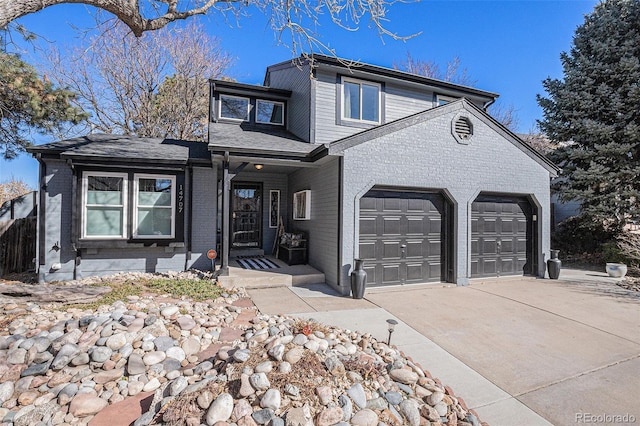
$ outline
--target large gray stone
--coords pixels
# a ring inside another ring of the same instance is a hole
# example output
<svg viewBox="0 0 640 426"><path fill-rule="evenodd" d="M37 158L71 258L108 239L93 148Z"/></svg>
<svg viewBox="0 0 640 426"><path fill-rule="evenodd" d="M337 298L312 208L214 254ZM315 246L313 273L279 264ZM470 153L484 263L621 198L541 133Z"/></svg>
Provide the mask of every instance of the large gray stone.
<svg viewBox="0 0 640 426"><path fill-rule="evenodd" d="M364 389L360 383L356 383L350 387L347 391L347 393L351 398L356 405L357 406L362 409L366 407L366 395Z"/></svg>
<svg viewBox="0 0 640 426"><path fill-rule="evenodd" d="M104 363L107 360L112 356L113 352L109 347L103 346L94 346L90 351L90 356L92 361L100 363Z"/></svg>

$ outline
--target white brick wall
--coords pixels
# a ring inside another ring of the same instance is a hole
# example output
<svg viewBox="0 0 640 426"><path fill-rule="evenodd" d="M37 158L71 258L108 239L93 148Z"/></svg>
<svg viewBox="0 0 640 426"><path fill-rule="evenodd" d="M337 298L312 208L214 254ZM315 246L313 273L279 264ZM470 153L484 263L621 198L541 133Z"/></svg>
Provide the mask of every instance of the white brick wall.
<svg viewBox="0 0 640 426"><path fill-rule="evenodd" d="M506 137L480 119L480 113L471 110L466 113L474 125L474 134L468 145L459 144L451 133L451 121L463 108L463 103L457 103L457 108L453 105L440 115L432 113L429 119L415 119L412 125L390 133L381 131L378 138L348 148L344 152L343 217L343 272L340 285L346 289L349 285L348 274L344 265L350 265L358 255L358 212L359 200L373 185L399 187L443 190L454 202L455 252L455 282L460 285L467 285L470 275L470 220L471 204L480 192L494 192L512 194L529 195L534 199L541 213L538 218L538 274L544 274L543 253L549 252L549 171Z"/></svg>

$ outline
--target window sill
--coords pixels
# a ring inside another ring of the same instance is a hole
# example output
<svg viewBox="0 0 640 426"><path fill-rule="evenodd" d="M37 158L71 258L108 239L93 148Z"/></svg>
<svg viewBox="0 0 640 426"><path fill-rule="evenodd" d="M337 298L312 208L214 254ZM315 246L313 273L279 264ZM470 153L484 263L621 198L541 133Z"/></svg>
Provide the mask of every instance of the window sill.
<svg viewBox="0 0 640 426"><path fill-rule="evenodd" d="M343 118L338 120L338 125L346 127L350 127L362 129L367 129L379 126L383 123L379 123L364 121L358 121L346 119Z"/></svg>
<svg viewBox="0 0 640 426"><path fill-rule="evenodd" d="M146 240L79 240L76 244L76 248L125 248L123 249L132 248L157 247L184 248L186 243L165 240L161 241L156 240L152 241Z"/></svg>

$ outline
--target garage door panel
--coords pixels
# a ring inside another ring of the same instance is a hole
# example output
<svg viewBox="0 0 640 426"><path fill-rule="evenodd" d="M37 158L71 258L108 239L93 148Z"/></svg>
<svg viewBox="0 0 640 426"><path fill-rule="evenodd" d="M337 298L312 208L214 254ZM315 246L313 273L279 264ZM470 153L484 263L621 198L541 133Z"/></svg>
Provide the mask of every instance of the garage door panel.
<svg viewBox="0 0 640 426"><path fill-rule="evenodd" d="M376 246L375 242L369 241L362 242L361 240L359 247L360 258L368 260L376 259Z"/></svg>
<svg viewBox="0 0 640 426"><path fill-rule="evenodd" d="M480 254L485 255L493 255L497 254L497 240L492 238L492 239L483 238L482 237L480 246L481 248Z"/></svg>
<svg viewBox="0 0 640 426"><path fill-rule="evenodd" d="M415 216L411 217L407 217L407 235L424 235L424 223L425 219L421 216Z"/></svg>
<svg viewBox="0 0 640 426"><path fill-rule="evenodd" d="M401 255L400 241L385 241L382 244L383 250L382 257L389 259L400 259Z"/></svg>
<svg viewBox="0 0 640 426"><path fill-rule="evenodd" d="M499 250L503 253L513 253L515 245L512 239L502 239L501 244L501 250Z"/></svg>
<svg viewBox="0 0 640 426"><path fill-rule="evenodd" d="M400 235L401 233L400 227L401 225L400 217L382 217L383 225L383 230L382 235L386 236L391 235Z"/></svg>
<svg viewBox="0 0 640 426"><path fill-rule="evenodd" d="M441 234L440 233L442 229L442 220L438 217L428 217L424 219L426 220L428 224L427 228L429 233L437 234Z"/></svg>
<svg viewBox="0 0 640 426"><path fill-rule="evenodd" d="M387 264L382 266L383 270L382 277L382 284L396 283L400 282L400 264Z"/></svg>
<svg viewBox="0 0 640 426"><path fill-rule="evenodd" d="M427 256L431 258L436 259L440 257L442 253L442 245L440 240L435 240L431 239L427 241L427 245L428 249Z"/></svg>
<svg viewBox="0 0 640 426"><path fill-rule="evenodd" d="M407 240L406 245L406 258L421 258L425 256L424 244L424 240Z"/></svg>
<svg viewBox="0 0 640 426"><path fill-rule="evenodd" d="M374 198L362 198L360 204L360 211L376 211L377 209L376 204L376 199Z"/></svg>
<svg viewBox="0 0 640 426"><path fill-rule="evenodd" d="M407 269L407 281L421 281L425 275L424 266L422 263L407 263L406 267Z"/></svg>
<svg viewBox="0 0 640 426"><path fill-rule="evenodd" d="M377 235L376 218L374 217L361 217L359 221L360 229L360 235L373 236Z"/></svg>
<svg viewBox="0 0 640 426"><path fill-rule="evenodd" d="M444 271L442 258L444 202L441 195L430 193L415 193L372 190L360 200L360 257L366 259L365 270L370 269L373 275L368 277L368 284L373 285L383 285L409 283L413 282L440 281Z"/></svg>
<svg viewBox="0 0 640 426"><path fill-rule="evenodd" d="M500 219L499 220L499 227L496 229L500 229L500 233L503 234L512 234L515 228L516 230L517 228L517 221L515 221L515 227L514 224L514 219L512 218L502 218Z"/></svg>
<svg viewBox="0 0 640 426"><path fill-rule="evenodd" d="M383 198L382 201L383 207L383 211L387 212L394 211L398 212L401 211L401 206L402 200L401 200L397 198Z"/></svg>
<svg viewBox="0 0 640 426"><path fill-rule="evenodd" d="M407 199L407 211L410 212L420 212L420 213L424 212L425 206L424 200L420 199Z"/></svg>

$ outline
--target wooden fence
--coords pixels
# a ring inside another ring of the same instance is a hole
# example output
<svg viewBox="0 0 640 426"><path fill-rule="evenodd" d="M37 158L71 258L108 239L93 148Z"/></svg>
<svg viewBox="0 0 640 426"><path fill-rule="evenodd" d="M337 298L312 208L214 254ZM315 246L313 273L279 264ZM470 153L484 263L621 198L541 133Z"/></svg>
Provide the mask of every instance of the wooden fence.
<svg viewBox="0 0 640 426"><path fill-rule="evenodd" d="M34 268L34 259L36 255L36 237L37 221L36 217L28 217L28 218L0 221L0 276L9 273L18 273L27 271Z"/></svg>

